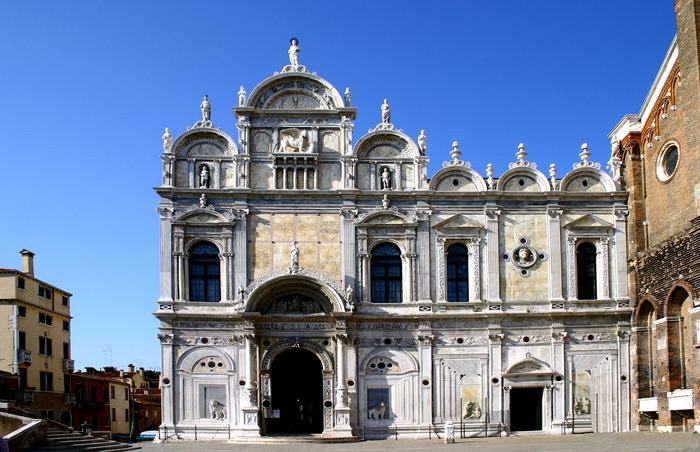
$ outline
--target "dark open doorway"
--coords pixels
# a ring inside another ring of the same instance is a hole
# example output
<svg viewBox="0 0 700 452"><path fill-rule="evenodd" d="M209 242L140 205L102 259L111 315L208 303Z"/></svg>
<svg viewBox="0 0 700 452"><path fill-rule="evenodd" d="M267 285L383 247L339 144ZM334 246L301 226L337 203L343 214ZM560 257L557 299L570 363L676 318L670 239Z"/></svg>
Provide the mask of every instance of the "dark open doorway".
<svg viewBox="0 0 700 452"><path fill-rule="evenodd" d="M512 388L510 392L510 431L537 431L542 430L542 416L543 390L542 386L537 388Z"/></svg>
<svg viewBox="0 0 700 452"><path fill-rule="evenodd" d="M280 416L267 419L267 434L298 434L321 433L323 429L322 384L322 369L320 360L311 352L301 349L294 349L283 352L274 359L270 372L271 406L272 412Z"/></svg>

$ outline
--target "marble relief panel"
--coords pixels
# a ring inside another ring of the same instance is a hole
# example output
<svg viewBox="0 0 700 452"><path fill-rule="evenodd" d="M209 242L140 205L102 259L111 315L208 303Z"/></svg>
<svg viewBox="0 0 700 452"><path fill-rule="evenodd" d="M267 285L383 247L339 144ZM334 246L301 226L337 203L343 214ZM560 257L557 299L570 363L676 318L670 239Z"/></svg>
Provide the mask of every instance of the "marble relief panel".
<svg viewBox="0 0 700 452"><path fill-rule="evenodd" d="M527 244L539 253L547 253L547 244L546 213L538 214L510 214L502 215L502 225L500 234L501 252L499 257L502 275L505 275L501 280L501 293L504 300L546 300L548 295L548 275L546 262L538 258L534 265L527 268L529 274L525 276L520 272L524 269L514 264L511 252L522 245L521 239L527 239ZM508 261L504 258L506 254L510 255Z"/></svg>

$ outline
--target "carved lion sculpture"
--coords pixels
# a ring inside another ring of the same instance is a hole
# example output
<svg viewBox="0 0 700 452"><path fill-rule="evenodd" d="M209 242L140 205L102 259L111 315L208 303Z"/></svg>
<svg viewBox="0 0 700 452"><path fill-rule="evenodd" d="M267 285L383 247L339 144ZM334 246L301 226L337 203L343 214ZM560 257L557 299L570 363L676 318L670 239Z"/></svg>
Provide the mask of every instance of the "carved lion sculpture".
<svg viewBox="0 0 700 452"><path fill-rule="evenodd" d="M378 420L382 419L386 419L387 406L385 402L381 401L376 405L368 410L368 419L374 419Z"/></svg>
<svg viewBox="0 0 700 452"><path fill-rule="evenodd" d="M221 420L225 420L226 414L225 405L213 399L209 401L209 406L211 417L212 419Z"/></svg>
<svg viewBox="0 0 700 452"><path fill-rule="evenodd" d="M291 129L282 132L280 139L274 147L274 151L279 152L307 152L308 142L307 131L304 130L300 131L296 129Z"/></svg>

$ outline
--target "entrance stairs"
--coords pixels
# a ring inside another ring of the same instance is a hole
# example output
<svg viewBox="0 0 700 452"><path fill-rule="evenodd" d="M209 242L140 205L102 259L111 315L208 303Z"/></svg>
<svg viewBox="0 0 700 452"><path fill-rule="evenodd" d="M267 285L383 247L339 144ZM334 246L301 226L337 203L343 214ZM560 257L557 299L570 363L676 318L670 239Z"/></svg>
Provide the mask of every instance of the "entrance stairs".
<svg viewBox="0 0 700 452"><path fill-rule="evenodd" d="M37 452L58 451L131 451L141 449L141 447L132 444L124 443L92 436L85 436L78 433L56 428L49 428L47 434L47 441L45 445L32 449Z"/></svg>

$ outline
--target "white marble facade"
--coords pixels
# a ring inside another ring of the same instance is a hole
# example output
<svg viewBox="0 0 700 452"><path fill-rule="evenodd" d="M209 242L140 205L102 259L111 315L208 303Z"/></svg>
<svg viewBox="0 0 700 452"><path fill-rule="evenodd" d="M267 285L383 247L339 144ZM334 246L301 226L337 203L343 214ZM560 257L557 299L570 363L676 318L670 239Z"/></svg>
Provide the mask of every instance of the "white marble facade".
<svg viewBox="0 0 700 452"><path fill-rule="evenodd" d="M573 169L560 178L553 166L543 175L521 144L512 163L499 176L490 164L483 176L464 160L456 142L441 170L428 178L427 136L423 130L415 141L391 122L391 104L383 102L379 124L360 138L353 138L355 114L349 88L342 95L330 83L300 64L297 41L290 48L290 64L260 83L250 94L241 86L235 113L236 138L211 123L215 99L202 101L201 119L175 139L167 129L163 137L163 183L159 188L161 291L157 313L162 354L162 434L183 439L200 439L253 437L273 433L315 431L332 437L426 437L442 430L447 420L470 436L530 429L555 434L590 431L624 431L629 429L629 298L626 274L626 194L591 158L585 144ZM397 250L398 276L391 292L373 292L381 245ZM204 281L212 301L201 301L195 247L205 242L218 250L208 267L215 277ZM466 255L461 298L455 302L447 250L457 243ZM588 266L594 282L581 279L578 257L583 243L593 250ZM315 370L282 367L284 362L304 356ZM295 384L313 389L294 400ZM593 296L578 298L585 281Z"/></svg>

